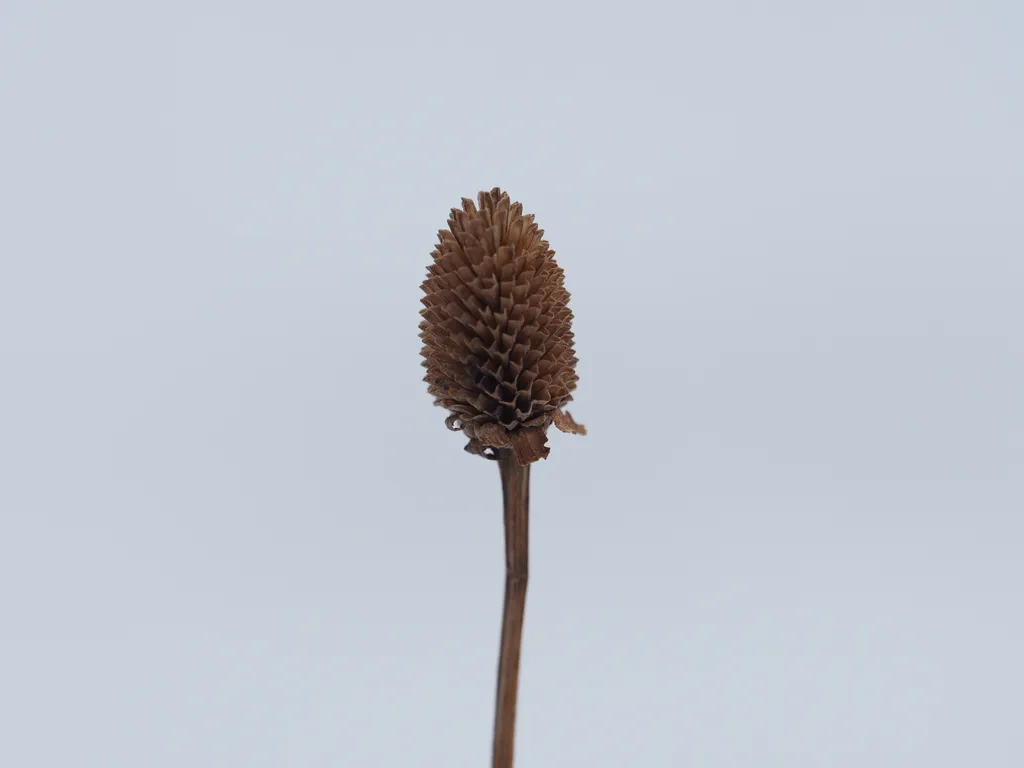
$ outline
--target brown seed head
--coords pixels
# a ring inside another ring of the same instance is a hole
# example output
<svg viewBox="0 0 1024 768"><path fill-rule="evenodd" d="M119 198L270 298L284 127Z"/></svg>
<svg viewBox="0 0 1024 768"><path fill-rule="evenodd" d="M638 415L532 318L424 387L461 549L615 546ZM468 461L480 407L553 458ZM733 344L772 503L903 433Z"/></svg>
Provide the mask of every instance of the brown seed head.
<svg viewBox="0 0 1024 768"><path fill-rule="evenodd" d="M568 291L564 288L564 275L532 215L524 215L521 203L512 203L507 194L496 188L478 195L479 207L464 197L461 210L452 209L447 229L441 231L423 287L421 334L428 392L451 413L446 422L450 429L464 431L470 439L465 450L493 458L495 448L512 448L520 466L547 457L546 430L553 423L562 431L584 434L586 430L561 409L571 400L577 381Z"/></svg>

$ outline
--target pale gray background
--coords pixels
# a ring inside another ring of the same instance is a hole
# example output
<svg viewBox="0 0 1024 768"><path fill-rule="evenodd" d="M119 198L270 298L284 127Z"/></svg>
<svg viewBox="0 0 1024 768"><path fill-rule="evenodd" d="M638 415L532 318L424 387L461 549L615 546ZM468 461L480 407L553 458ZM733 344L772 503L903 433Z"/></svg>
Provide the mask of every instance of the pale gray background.
<svg viewBox="0 0 1024 768"><path fill-rule="evenodd" d="M518 766L756 767L1024 766L1024 522L1024 308L1024 7L1018 2L820 2L641 4L54 3L0 2L0 255L0 467L0 765L21 768L486 766L503 572L497 469L463 451L424 391L417 335L419 287L436 233L460 197L501 184L538 216L565 268L576 314L581 383L573 413L592 430L587 439L554 435L552 458L534 470L533 557L522 680Z"/></svg>

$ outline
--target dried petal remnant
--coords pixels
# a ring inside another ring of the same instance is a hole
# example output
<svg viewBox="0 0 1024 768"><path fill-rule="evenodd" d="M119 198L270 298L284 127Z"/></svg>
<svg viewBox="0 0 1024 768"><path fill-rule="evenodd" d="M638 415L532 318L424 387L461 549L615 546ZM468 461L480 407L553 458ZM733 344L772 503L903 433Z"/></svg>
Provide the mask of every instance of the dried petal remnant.
<svg viewBox="0 0 1024 768"><path fill-rule="evenodd" d="M469 452L488 455L487 449L511 447L520 466L547 457L546 430L553 423L561 430L584 435L586 430L561 409L571 400L577 381L568 291L564 288L564 274L532 215L524 215L521 203L512 203L507 194L496 188L478 195L478 205L464 197L461 209L452 209L448 230L441 230L423 286L421 334L428 389L437 404L449 410L448 427L466 432Z"/></svg>

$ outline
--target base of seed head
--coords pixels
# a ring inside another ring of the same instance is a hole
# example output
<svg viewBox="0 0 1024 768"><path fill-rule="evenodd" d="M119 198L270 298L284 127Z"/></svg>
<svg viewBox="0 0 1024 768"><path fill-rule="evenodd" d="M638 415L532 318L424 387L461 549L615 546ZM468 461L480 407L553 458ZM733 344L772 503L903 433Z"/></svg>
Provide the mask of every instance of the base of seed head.
<svg viewBox="0 0 1024 768"><path fill-rule="evenodd" d="M518 465L523 466L548 457L550 450L547 439L547 427L552 424L561 431L574 434L586 435L586 427L576 423L569 412L558 410L552 412L548 425L531 427L524 427L510 431L497 424L483 424L479 426L468 424L461 424L455 415L450 416L446 421L450 429L464 431L470 438L465 448L467 452L490 459L497 459L497 449L508 449L512 451Z"/></svg>

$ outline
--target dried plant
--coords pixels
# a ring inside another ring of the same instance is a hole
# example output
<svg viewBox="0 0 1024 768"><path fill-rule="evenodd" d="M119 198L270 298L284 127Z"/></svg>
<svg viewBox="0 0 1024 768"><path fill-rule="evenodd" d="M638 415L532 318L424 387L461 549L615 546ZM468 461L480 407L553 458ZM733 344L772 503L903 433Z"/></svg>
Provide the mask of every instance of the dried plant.
<svg viewBox="0 0 1024 768"><path fill-rule="evenodd" d="M469 439L466 451L498 461L503 491L506 569L503 623L499 659L493 751L493 768L512 767L519 664L528 572L528 521L530 464L549 455L546 433L552 424L564 432L587 433L563 408L571 399L577 380L568 292L564 286L564 274L532 215L524 215L521 203L514 203L498 188L478 195L478 204L463 198L462 209L452 209L447 229L441 231L423 287L421 332L426 382L436 404L451 412L446 421L449 429L463 431Z"/></svg>

